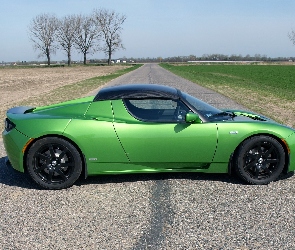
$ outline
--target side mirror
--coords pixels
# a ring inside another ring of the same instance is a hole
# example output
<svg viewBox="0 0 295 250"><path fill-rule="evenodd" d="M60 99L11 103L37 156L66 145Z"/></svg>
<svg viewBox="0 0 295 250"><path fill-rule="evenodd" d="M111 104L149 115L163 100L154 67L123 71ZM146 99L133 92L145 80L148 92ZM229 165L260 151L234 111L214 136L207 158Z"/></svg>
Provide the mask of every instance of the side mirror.
<svg viewBox="0 0 295 250"><path fill-rule="evenodd" d="M185 117L185 121L188 123L202 123L202 121L198 115L194 113L190 112L188 112Z"/></svg>

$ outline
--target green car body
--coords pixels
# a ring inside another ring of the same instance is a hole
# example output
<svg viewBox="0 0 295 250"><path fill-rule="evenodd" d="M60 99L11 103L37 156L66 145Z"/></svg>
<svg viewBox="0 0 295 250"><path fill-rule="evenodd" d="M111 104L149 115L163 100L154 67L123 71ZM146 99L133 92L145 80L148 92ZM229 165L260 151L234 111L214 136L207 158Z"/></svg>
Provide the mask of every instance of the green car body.
<svg viewBox="0 0 295 250"><path fill-rule="evenodd" d="M269 119L250 112L238 111L218 111L204 114L196 109L199 104L189 105L195 100L178 90L159 85L138 85L128 85L104 89L97 95L38 108L22 107L13 108L7 112L6 127L2 135L8 158L13 168L22 172L31 169L30 173L38 171L34 167L30 167L31 161L34 166L38 154L44 154L34 145L38 141L43 142L45 138L57 138L67 142L75 148L78 156L79 172L75 178L65 184L60 179L55 183L44 179L44 173L39 181L31 175L36 182L46 188L58 189L67 187L73 184L83 170L85 175L135 173L178 172L230 173L237 163L241 148L250 138L270 138L279 144L279 150L284 150L283 159L283 165L280 171L289 172L295 170L295 134L293 129L277 123ZM42 156L41 163L43 172L50 164L50 170L46 170L46 176L50 173L52 165ZM265 184L274 179L263 178L257 182L245 179L252 184ZM146 111L148 106L150 118L141 115ZM64 170L66 165L67 158L61 161ZM60 171L51 174L50 178L58 175ZM48 153L57 156L63 153ZM154 109L151 105L161 105ZM177 112L179 102L181 111ZM64 180L71 177L68 173ZM268 164L272 161L269 155ZM143 110L141 105L147 105ZM35 153L37 156L28 156ZM132 112L131 108L137 111Z"/></svg>

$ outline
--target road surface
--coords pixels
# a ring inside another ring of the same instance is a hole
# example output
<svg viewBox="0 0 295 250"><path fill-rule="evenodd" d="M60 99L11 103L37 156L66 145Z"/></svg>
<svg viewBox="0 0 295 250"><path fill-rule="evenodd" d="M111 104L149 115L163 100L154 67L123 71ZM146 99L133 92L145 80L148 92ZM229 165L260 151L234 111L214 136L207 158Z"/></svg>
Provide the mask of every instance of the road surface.
<svg viewBox="0 0 295 250"><path fill-rule="evenodd" d="M5 153L1 142L0 144L0 180L1 200L0 209L1 222L0 229L0 249L135 249L244 249L295 249L294 235L295 189L295 181L293 177L282 179L265 186L256 186L246 185L233 176L212 174L147 174L112 176L97 176L82 180L69 189L55 191L39 189L27 176L8 168L4 164ZM225 97L174 75L155 64L146 64L140 68L108 83L109 86L127 83L159 83L176 87L200 98L221 108L242 108L241 106Z"/></svg>

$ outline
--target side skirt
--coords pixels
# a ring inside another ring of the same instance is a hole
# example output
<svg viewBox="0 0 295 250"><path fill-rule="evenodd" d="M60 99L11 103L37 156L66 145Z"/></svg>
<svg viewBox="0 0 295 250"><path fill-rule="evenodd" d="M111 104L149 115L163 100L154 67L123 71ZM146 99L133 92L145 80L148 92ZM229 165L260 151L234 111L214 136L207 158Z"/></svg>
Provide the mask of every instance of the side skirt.
<svg viewBox="0 0 295 250"><path fill-rule="evenodd" d="M228 173L228 163L218 163L204 164L202 165L194 163L95 163L97 164L92 164L87 167L87 171L88 175L111 174L121 174L144 173L151 173L172 172L189 172L212 173Z"/></svg>

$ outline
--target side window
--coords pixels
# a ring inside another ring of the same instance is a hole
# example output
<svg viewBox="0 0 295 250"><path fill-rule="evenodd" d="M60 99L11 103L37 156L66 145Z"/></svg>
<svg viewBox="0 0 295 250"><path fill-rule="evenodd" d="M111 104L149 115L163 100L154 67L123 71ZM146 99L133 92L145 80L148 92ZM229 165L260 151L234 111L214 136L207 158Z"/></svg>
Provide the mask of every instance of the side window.
<svg viewBox="0 0 295 250"><path fill-rule="evenodd" d="M124 102L127 109L133 116L140 120L146 121L159 122L183 122L185 119L185 115L189 110L186 105L183 104L180 100L160 99L125 99Z"/></svg>

